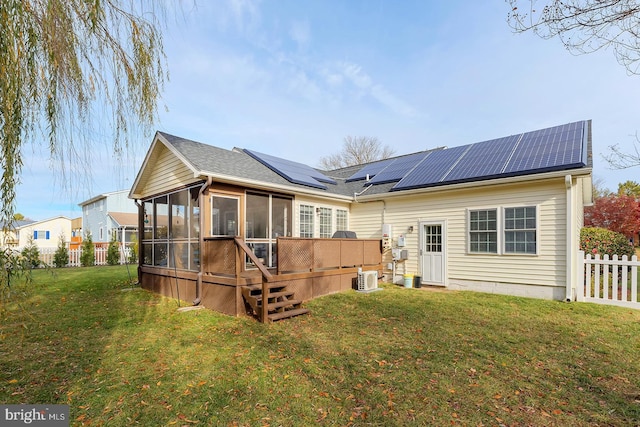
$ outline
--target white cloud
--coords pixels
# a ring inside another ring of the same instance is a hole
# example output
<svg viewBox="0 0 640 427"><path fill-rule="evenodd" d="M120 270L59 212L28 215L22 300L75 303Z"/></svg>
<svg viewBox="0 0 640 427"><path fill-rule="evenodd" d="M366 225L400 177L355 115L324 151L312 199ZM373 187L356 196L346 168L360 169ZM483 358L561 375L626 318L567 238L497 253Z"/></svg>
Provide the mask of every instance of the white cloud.
<svg viewBox="0 0 640 427"><path fill-rule="evenodd" d="M310 26L308 21L299 21L295 20L291 25L289 32L291 38L297 45L299 50L303 50L306 49L310 42L311 36Z"/></svg>

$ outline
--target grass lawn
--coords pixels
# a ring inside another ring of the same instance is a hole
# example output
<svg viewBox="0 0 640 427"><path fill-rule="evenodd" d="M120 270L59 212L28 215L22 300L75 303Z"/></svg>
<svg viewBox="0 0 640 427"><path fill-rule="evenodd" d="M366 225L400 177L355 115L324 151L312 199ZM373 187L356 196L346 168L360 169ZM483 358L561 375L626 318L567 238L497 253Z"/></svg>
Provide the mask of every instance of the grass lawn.
<svg viewBox="0 0 640 427"><path fill-rule="evenodd" d="M70 404L71 425L114 426L212 425L231 426L367 425L564 426L627 426L640 424L640 311L592 304L566 303L465 292L434 291L387 286L383 291L367 294L351 291L316 299L306 304L312 314L268 325L246 318L233 318L207 310L179 312L177 301L131 287L126 267L95 267L57 270L55 276L38 270L35 281L43 284L22 308L11 307L0 324L0 403Z"/></svg>

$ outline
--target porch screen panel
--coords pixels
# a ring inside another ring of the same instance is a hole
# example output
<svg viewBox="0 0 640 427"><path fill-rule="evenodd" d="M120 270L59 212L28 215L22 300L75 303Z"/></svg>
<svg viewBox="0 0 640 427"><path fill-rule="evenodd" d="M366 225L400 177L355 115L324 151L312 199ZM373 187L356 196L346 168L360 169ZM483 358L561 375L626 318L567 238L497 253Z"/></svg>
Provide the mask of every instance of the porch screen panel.
<svg viewBox="0 0 640 427"><path fill-rule="evenodd" d="M292 207L292 202L290 198L285 198L274 196L272 198L272 230L271 234L273 238L282 237L290 237L292 229L291 213Z"/></svg>
<svg viewBox="0 0 640 427"><path fill-rule="evenodd" d="M263 239L268 237L269 213L269 195L257 194L247 194L247 210L246 214L247 218L247 238L252 239L252 238Z"/></svg>
<svg viewBox="0 0 640 427"><path fill-rule="evenodd" d="M172 193L169 197L170 204L171 220L171 237L174 239L184 239L189 238L188 216L189 210L189 194L185 191L181 191L176 193Z"/></svg>
<svg viewBox="0 0 640 427"><path fill-rule="evenodd" d="M229 197L219 196L212 196L211 230L211 234L214 236L236 236L239 234L238 229L238 213L239 215L238 199Z"/></svg>
<svg viewBox="0 0 640 427"><path fill-rule="evenodd" d="M154 225L155 223L154 232L154 239L168 239L168 230L169 222L168 211L169 213L168 204L168 200L167 196L163 196L155 199L154 202Z"/></svg>

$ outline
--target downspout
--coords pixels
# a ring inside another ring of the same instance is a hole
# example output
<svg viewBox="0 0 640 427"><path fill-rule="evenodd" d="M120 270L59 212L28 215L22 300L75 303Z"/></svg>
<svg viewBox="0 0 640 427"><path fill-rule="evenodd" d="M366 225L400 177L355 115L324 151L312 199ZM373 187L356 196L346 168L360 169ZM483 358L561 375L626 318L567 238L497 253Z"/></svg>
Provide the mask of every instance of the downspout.
<svg viewBox="0 0 640 427"><path fill-rule="evenodd" d="M199 226L199 237L200 255L199 270L196 281L196 297L193 302L194 307L201 303L202 295L202 288L203 266L202 260L203 256L204 238L205 222L203 212L204 203L203 194L212 184L212 177L209 176L206 181L202 186L199 192L198 197L199 207L200 211L199 218L200 223Z"/></svg>
<svg viewBox="0 0 640 427"><path fill-rule="evenodd" d="M571 175L565 175L566 199L566 299L567 303L573 301L574 273L574 265L576 258L574 254L575 249L574 244L573 192L573 180Z"/></svg>
<svg viewBox="0 0 640 427"><path fill-rule="evenodd" d="M143 206L138 199L135 199L134 202L138 208L138 265L137 270L138 284L141 284L142 272L143 256L142 247L143 249L142 241L144 234L144 211Z"/></svg>

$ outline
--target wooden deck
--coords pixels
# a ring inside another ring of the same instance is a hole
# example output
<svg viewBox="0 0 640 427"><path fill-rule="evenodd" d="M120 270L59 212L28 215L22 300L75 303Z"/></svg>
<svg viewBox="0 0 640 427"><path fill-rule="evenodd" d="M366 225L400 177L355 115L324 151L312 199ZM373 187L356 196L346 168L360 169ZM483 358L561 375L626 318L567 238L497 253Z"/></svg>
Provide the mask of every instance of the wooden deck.
<svg viewBox="0 0 640 427"><path fill-rule="evenodd" d="M374 239L327 239L277 238L278 260L276 268L266 268L241 238L205 238L201 248L202 258L201 272L183 271L141 265L142 286L165 295L188 300L193 299L207 307L231 315L253 315L263 322L267 322L306 313L301 304L316 297L353 288L359 270L382 270L382 254L381 241ZM256 267L246 269L245 257Z"/></svg>

